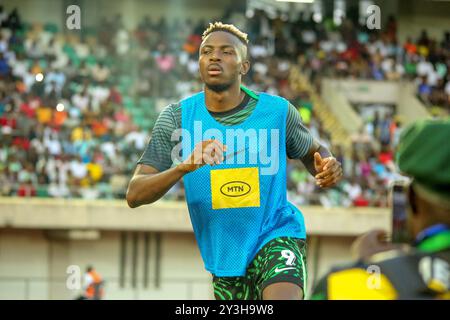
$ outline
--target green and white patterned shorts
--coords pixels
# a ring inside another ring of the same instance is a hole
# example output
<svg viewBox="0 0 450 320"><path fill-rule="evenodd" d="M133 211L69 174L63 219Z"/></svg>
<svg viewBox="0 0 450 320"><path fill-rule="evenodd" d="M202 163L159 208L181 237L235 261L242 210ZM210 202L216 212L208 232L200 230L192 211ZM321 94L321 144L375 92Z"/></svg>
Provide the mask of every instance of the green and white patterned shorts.
<svg viewBox="0 0 450 320"><path fill-rule="evenodd" d="M215 298L218 300L261 300L263 290L269 285L274 283L283 282L293 283L299 286L304 290L306 286L307 271L306 268L306 240L287 237L279 237L270 241L261 248L255 257L247 268L245 276L235 277L219 277L213 276L213 285Z"/></svg>

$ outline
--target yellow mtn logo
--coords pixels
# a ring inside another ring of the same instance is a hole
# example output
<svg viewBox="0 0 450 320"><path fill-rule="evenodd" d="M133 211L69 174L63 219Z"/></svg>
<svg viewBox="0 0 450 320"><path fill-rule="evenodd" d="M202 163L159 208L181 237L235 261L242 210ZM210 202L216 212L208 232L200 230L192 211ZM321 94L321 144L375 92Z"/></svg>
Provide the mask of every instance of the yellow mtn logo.
<svg viewBox="0 0 450 320"><path fill-rule="evenodd" d="M248 183L241 181L232 181L225 184L220 188L220 192L224 195L230 197L239 197L243 196L247 194L251 191L251 187Z"/></svg>
<svg viewBox="0 0 450 320"><path fill-rule="evenodd" d="M252 167L250 168L236 168L211 170L210 174L211 180L211 195L212 209L242 208L251 207L260 207L259 172L258 167Z"/></svg>

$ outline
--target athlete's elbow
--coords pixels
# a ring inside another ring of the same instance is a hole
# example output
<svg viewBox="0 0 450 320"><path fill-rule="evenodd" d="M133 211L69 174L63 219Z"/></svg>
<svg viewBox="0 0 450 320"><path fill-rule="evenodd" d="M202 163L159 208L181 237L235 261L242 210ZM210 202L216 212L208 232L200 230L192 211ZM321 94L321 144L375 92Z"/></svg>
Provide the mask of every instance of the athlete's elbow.
<svg viewBox="0 0 450 320"><path fill-rule="evenodd" d="M129 208L133 209L138 207L139 205L134 202L131 201L127 199L127 203L129 207Z"/></svg>
<svg viewBox="0 0 450 320"><path fill-rule="evenodd" d="M150 204L156 201L156 199L144 199L134 190L129 188L127 191L126 196L127 203L130 208L136 208L142 205L149 204Z"/></svg>
<svg viewBox="0 0 450 320"><path fill-rule="evenodd" d="M126 196L127 203L130 208L135 208L139 206L137 202L136 197L130 193L128 190Z"/></svg>
<svg viewBox="0 0 450 320"><path fill-rule="evenodd" d="M130 185L129 185L126 193L126 197L127 203L130 208L135 208L140 206L140 205L137 192L136 192L132 186L131 182Z"/></svg>

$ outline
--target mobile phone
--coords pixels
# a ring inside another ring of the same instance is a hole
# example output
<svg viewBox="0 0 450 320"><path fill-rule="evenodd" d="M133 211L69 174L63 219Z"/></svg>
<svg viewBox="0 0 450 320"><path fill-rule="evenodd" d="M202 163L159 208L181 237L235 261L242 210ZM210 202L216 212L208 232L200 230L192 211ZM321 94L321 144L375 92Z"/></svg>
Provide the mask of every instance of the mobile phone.
<svg viewBox="0 0 450 320"><path fill-rule="evenodd" d="M391 187L391 195L392 225L392 243L410 243L411 239L410 234L408 230L407 219L407 182L403 180L397 180L399 181L394 181Z"/></svg>

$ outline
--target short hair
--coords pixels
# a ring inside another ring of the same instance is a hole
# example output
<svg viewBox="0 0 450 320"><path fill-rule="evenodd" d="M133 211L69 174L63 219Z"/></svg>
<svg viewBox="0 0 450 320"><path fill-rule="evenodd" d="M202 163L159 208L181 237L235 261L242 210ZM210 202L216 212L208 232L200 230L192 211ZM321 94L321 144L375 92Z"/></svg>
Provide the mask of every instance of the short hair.
<svg viewBox="0 0 450 320"><path fill-rule="evenodd" d="M207 29L203 32L202 37L202 42L210 33L218 31L222 31L230 33L238 38L243 44L247 46L249 42L248 37L248 35L240 30L235 26L232 24L225 24L221 22L213 22L215 23L210 23Z"/></svg>

